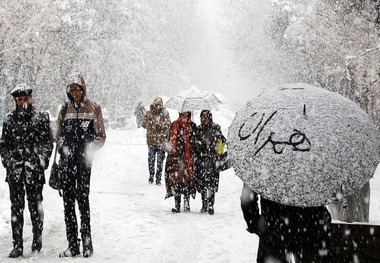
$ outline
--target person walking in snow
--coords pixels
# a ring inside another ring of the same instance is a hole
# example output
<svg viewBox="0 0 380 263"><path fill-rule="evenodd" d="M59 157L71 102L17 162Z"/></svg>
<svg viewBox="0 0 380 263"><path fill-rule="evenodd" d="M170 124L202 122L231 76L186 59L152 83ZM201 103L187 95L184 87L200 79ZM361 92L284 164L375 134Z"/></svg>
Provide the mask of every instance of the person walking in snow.
<svg viewBox="0 0 380 263"><path fill-rule="evenodd" d="M198 127L199 149L197 163L197 172L195 175L195 182L197 191L201 194L202 203L202 207L200 211L202 213L208 212L211 216L214 214L215 194L218 190L219 180L219 170L216 165L218 157L219 156L224 153L222 147L226 140L221 131L221 126L213 122L212 113L208 110L203 110L200 115L201 123Z"/></svg>
<svg viewBox="0 0 380 263"><path fill-rule="evenodd" d="M142 127L142 123L144 116L146 112L145 107L144 107L142 102L139 102L136 108L135 107L135 112L136 122L137 128L138 128Z"/></svg>
<svg viewBox="0 0 380 263"><path fill-rule="evenodd" d="M164 158L165 160L165 155L164 144L168 136L171 123L170 117L168 112L163 106L163 102L161 98L157 97L150 106L150 110L146 112L141 126L147 130L146 136L148 147L148 156L149 178L149 183L153 183L155 176L156 180L156 185L161 185L161 180ZM157 160L156 169L155 168L155 164Z"/></svg>
<svg viewBox="0 0 380 263"><path fill-rule="evenodd" d="M165 168L165 175L166 191L167 191L165 199L174 196L175 206L172 210L173 213L180 213L181 195L184 195L184 212L190 212L190 194L194 199L196 192L193 177L194 177L196 166L195 167L197 152L197 127L195 123L191 121L191 112L181 112L177 120L172 123L170 131L169 142L166 148L168 152Z"/></svg>
<svg viewBox="0 0 380 263"><path fill-rule="evenodd" d="M244 184L241 196L241 207L244 218L247 224L247 231L254 234L258 235L260 239L257 256L257 263L274 262L331 262L329 259L329 250L331 242L330 234L331 216L327 208L323 206L309 207L301 207L285 205L271 201L260 196L252 190L248 185ZM259 203L260 201L261 213L259 211Z"/></svg>
<svg viewBox="0 0 380 263"><path fill-rule="evenodd" d="M13 249L8 256L11 258L17 258L23 255L23 231L24 219L23 214L25 206L25 193L27 198L32 226L33 239L31 249L33 253L39 253L42 247L42 237L44 213L42 204L43 198L43 186L45 182L44 170L48 168L50 158L53 147L53 139L49 124L50 122L48 113L38 111L33 105L32 88L26 84L21 84L12 89L11 94L16 104L16 109L7 115L4 121L0 146L0 151L2 163L6 170L6 181L9 186L9 190L11 205L11 221L13 244Z"/></svg>
<svg viewBox="0 0 380 263"><path fill-rule="evenodd" d="M80 224L81 239L83 244L83 257L92 257L93 251L91 232L89 195L90 191L91 166L94 153L104 145L106 138L104 123L101 108L98 104L88 99L86 89L86 85L83 76L79 73L75 73L69 79L66 89L67 96L69 100L66 107L62 107L58 119L56 135L58 152L60 153L60 161L62 168L62 185L64 208L64 215L66 227L66 234L69 245L67 249L63 251L58 255L61 257L72 257L80 254L78 235L78 229L77 218L75 210L75 201L79 202L78 203L81 221ZM65 109L65 115L62 114Z"/></svg>

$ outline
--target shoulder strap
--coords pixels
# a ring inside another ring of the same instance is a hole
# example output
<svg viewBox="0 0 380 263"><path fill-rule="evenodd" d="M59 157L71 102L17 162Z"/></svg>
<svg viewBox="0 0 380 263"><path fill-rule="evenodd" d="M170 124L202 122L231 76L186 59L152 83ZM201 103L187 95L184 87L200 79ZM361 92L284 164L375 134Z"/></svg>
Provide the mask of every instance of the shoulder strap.
<svg viewBox="0 0 380 263"><path fill-rule="evenodd" d="M63 105L63 110L61 112L61 116L60 116L63 122L64 117L66 114L66 113L68 106L68 102L65 102L64 107ZM54 157L54 162L56 162L57 148L57 141L56 143Z"/></svg>

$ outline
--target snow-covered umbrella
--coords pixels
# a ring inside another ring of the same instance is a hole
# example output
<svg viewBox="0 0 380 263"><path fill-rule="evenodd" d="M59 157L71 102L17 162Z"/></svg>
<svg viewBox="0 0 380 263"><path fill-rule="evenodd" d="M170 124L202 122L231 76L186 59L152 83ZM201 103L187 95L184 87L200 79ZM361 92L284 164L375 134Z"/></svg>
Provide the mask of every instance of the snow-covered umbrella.
<svg viewBox="0 0 380 263"><path fill-rule="evenodd" d="M179 112L193 111L200 110L211 110L218 105L222 103L214 94L210 94L209 92L201 90L193 86L189 89L181 92L175 96L170 98L165 104L165 107L177 110Z"/></svg>
<svg viewBox="0 0 380 263"><path fill-rule="evenodd" d="M257 97L251 100L237 113L228 130L228 148L231 164L238 176L254 190L266 198L286 205L303 206L316 206L325 205L341 199L359 190L373 175L380 160L380 141L378 131L367 114L353 102L336 93L331 92L321 88L299 83L280 86L274 89L266 90Z"/></svg>

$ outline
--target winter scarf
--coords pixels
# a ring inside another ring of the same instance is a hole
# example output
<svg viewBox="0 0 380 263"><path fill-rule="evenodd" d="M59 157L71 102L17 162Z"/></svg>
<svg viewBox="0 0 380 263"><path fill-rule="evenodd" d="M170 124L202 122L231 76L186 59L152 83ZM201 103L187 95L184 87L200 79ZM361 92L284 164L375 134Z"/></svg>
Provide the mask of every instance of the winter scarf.
<svg viewBox="0 0 380 263"><path fill-rule="evenodd" d="M181 117L180 117L175 121L174 121L170 136L170 145L172 145L172 153L176 153L176 145L179 126L184 127L184 133L185 153L185 163L189 176L190 180L192 178L193 174L191 158L190 151L190 139L189 134L190 136L190 131L191 115L189 115L187 122L183 122Z"/></svg>

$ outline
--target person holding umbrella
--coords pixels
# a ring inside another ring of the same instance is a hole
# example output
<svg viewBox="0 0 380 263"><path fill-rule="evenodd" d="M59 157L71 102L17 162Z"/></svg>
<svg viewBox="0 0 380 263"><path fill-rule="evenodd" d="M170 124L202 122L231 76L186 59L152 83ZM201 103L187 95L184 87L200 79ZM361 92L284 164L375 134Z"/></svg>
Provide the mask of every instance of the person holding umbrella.
<svg viewBox="0 0 380 263"><path fill-rule="evenodd" d="M258 96L249 101L235 116L228 130L229 163L244 183L241 204L248 231L259 235L260 241L257 262L331 262L329 253L331 216L326 206L336 201L343 200L363 187L373 175L380 161L380 138L376 127L368 115L353 102L336 93L302 83L283 85L265 90ZM258 199L260 195L261 214L258 210Z"/></svg>
<svg viewBox="0 0 380 263"><path fill-rule="evenodd" d="M212 216L214 213L215 194L218 190L219 180L219 170L216 165L218 157L223 153L222 147L226 140L221 131L221 128L219 124L213 122L212 112L208 110L202 110L200 115L201 123L198 127L199 147L197 163L197 172L195 178L195 182L197 190L201 195L202 203L202 207L200 211L202 213L208 212Z"/></svg>
<svg viewBox="0 0 380 263"><path fill-rule="evenodd" d="M195 168L197 148L197 126L191 119L191 112L183 112L179 114L179 118L171 124L169 140L165 147L168 152L168 155L166 160L165 171L166 195L165 199L174 196L175 206L172 210L173 213L180 213L181 199L181 195L184 195L184 212L190 212L190 195L195 199L195 188L193 179L195 172Z"/></svg>
<svg viewBox="0 0 380 263"><path fill-rule="evenodd" d="M329 236L331 221L331 217L329 212L325 206L309 207L305 207L289 206L274 202L260 196L260 203L259 200L259 195L252 190L248 185L244 184L241 197L241 206L244 218L247 224L247 231L254 234L258 235L260 239L257 257L257 263L272 262L329 262L329 250L331 241ZM261 208L261 213L259 213L259 204Z"/></svg>

